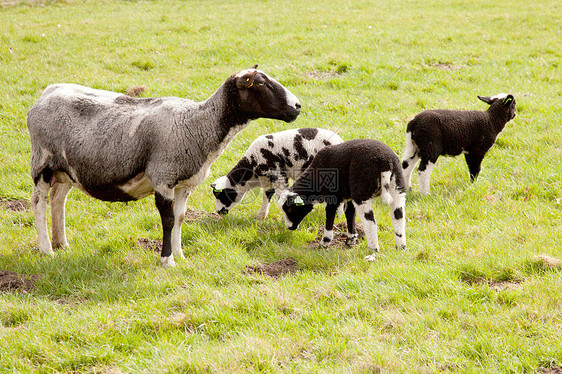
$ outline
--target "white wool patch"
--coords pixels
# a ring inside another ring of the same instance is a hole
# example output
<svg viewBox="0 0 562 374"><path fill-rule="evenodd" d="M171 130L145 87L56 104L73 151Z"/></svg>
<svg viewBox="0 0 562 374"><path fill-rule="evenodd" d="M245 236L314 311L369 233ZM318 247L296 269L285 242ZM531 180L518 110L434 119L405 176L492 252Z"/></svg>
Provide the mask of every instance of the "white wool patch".
<svg viewBox="0 0 562 374"><path fill-rule="evenodd" d="M230 187L230 183L227 177L226 176L222 176L215 180L215 182L213 182L215 191L216 190L219 191L225 190L223 189Z"/></svg>
<svg viewBox="0 0 562 374"><path fill-rule="evenodd" d="M503 99L509 95L508 93L500 93L496 95L491 97L492 100L499 99Z"/></svg>

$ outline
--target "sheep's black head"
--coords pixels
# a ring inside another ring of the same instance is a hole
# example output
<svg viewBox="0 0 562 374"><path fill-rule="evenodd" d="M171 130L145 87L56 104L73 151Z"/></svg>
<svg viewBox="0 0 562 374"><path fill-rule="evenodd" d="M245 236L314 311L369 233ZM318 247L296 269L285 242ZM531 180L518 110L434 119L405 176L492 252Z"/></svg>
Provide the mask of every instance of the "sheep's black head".
<svg viewBox="0 0 562 374"><path fill-rule="evenodd" d="M285 192L282 193L278 203L281 210L282 210L286 227L290 230L296 230L302 221L313 209L313 204L305 200L307 199L293 192Z"/></svg>
<svg viewBox="0 0 562 374"><path fill-rule="evenodd" d="M502 93L491 97L476 96L481 100L485 102L491 106L493 105L500 106L506 110L508 114L508 121L512 119L516 116L516 103L515 99L513 95L509 94Z"/></svg>
<svg viewBox="0 0 562 374"><path fill-rule="evenodd" d="M253 68L247 69L240 72L234 76L241 101L240 107L250 119L267 118L282 120L286 122L294 121L300 113L301 106L299 101L289 90L262 71L257 69L257 64Z"/></svg>
<svg viewBox="0 0 562 374"><path fill-rule="evenodd" d="M215 196L215 201L217 213L221 215L225 215L236 205L242 200L244 194L231 187L229 182L226 177L221 177L214 182L210 185L213 191L213 195Z"/></svg>

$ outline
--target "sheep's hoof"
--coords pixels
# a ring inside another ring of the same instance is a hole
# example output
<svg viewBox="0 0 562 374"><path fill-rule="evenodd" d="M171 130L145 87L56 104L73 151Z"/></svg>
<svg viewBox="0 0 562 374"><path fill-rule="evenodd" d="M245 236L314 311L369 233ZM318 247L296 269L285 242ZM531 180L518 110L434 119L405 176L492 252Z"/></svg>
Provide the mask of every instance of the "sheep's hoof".
<svg viewBox="0 0 562 374"><path fill-rule="evenodd" d="M330 244L332 240L332 239L324 237L323 237L322 241L320 243L321 246L324 247L328 247Z"/></svg>
<svg viewBox="0 0 562 374"><path fill-rule="evenodd" d="M172 255L168 257L162 257L160 258L161 262L161 265L165 268L171 268L176 266L176 264L174 260L174 256Z"/></svg>
<svg viewBox="0 0 562 374"><path fill-rule="evenodd" d="M358 236L355 236L347 238L345 242L346 246L350 247L355 246L356 246L358 242L357 237Z"/></svg>
<svg viewBox="0 0 562 374"><path fill-rule="evenodd" d="M53 256L55 255L54 251L50 248L45 249L37 248L40 252L42 254L49 256Z"/></svg>
<svg viewBox="0 0 562 374"><path fill-rule="evenodd" d="M259 212L258 213L256 216L256 218L260 220L264 220L267 216L267 213L263 213Z"/></svg>
<svg viewBox="0 0 562 374"><path fill-rule="evenodd" d="M395 246L400 250L405 250L407 248L405 244L403 244Z"/></svg>
<svg viewBox="0 0 562 374"><path fill-rule="evenodd" d="M377 254L373 253L372 254L365 256L365 260L369 262L377 261L376 260L376 255Z"/></svg>

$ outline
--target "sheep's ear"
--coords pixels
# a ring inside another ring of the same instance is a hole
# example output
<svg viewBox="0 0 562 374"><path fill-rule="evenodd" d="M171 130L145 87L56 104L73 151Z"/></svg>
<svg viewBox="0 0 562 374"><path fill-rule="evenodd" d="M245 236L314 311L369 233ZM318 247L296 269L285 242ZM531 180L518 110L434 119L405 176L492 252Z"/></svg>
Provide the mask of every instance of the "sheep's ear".
<svg viewBox="0 0 562 374"><path fill-rule="evenodd" d="M238 77L236 84L238 89L247 89L253 86L254 82L255 79L258 72L257 70L253 70L255 71L242 75L244 76Z"/></svg>
<svg viewBox="0 0 562 374"><path fill-rule="evenodd" d="M491 97L481 96L478 95L477 97L482 101L483 101L488 104L490 105L492 104L492 100Z"/></svg>
<svg viewBox="0 0 562 374"><path fill-rule="evenodd" d="M513 102L514 98L512 95L509 95L503 99L502 103L506 106L508 106Z"/></svg>

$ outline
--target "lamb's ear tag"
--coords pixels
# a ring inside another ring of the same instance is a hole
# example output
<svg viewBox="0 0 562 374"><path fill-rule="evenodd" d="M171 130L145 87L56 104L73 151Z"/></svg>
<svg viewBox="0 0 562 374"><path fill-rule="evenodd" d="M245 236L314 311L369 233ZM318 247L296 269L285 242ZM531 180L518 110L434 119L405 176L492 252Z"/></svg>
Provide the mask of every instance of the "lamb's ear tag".
<svg viewBox="0 0 562 374"><path fill-rule="evenodd" d="M213 189L214 192L219 193L223 191L222 189Z"/></svg>
<svg viewBox="0 0 562 374"><path fill-rule="evenodd" d="M509 105L513 99L513 98L509 96L507 97L503 100L503 104L505 105Z"/></svg>
<svg viewBox="0 0 562 374"><path fill-rule="evenodd" d="M294 201L297 207L298 206L303 206L304 204L304 203L303 199L299 196L297 196Z"/></svg>

